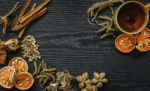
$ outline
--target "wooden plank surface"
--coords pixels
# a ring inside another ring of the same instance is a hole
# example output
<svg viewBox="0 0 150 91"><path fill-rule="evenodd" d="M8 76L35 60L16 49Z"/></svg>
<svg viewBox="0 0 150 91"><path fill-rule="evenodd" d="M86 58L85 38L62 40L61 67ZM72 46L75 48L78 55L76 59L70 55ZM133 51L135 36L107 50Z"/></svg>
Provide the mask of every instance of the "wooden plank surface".
<svg viewBox="0 0 150 91"><path fill-rule="evenodd" d="M100 91L150 91L150 52L144 53L140 53L137 51L135 51L130 54L126 55L122 54L115 49L114 44L114 38L110 38L103 40L99 40L96 36L96 31L98 28L94 26L88 24L87 19L86 11L89 6L100 0L53 0L52 4L49 5L49 10L47 14L43 17L38 20L29 27L25 34L25 35L34 35L37 40L40 46L40 51L42 55L43 60L47 62L49 66L54 67L61 71L66 69L70 71L75 76L80 74L83 72L87 71L92 75L93 71L102 72L106 72L109 80L109 83ZM0 0L0 15L4 14L14 5L17 0ZM39 86L38 82L36 81L33 87L29 91L43 91ZM2 35L0 37L4 39L16 36L16 33L10 32L4 36ZM21 53L19 51L14 53L10 53L10 58L17 56ZM77 88L77 83L73 83L74 91L79 91L78 86ZM33 72L33 63L28 62L30 67L30 72ZM34 0L33 2L39 3L43 0ZM140 0L144 3L150 2L148 0ZM19 0L22 7L24 0ZM0 91L6 91L6 90L0 87ZM14 87L14 89L10 91L18 91ZM2 64L0 67L4 66ZM108 13L110 12L105 12Z"/></svg>

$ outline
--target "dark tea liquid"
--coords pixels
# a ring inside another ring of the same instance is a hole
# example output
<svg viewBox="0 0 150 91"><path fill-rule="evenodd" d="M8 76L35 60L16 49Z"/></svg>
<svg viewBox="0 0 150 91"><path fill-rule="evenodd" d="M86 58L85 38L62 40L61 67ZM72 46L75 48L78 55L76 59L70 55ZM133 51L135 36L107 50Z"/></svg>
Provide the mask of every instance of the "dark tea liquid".
<svg viewBox="0 0 150 91"><path fill-rule="evenodd" d="M125 5L120 9L117 19L118 21L118 23L122 29L128 32L133 32L140 28L144 23L145 19L145 12L141 5L140 5L136 3L129 3Z"/></svg>

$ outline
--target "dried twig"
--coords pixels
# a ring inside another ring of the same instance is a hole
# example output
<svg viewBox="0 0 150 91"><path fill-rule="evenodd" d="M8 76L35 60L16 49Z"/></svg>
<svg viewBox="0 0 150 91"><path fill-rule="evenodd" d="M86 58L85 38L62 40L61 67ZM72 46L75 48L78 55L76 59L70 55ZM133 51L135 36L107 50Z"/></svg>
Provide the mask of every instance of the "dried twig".
<svg viewBox="0 0 150 91"><path fill-rule="evenodd" d="M22 24L17 25L13 27L13 30L18 31L24 28L25 27L33 21L43 15L47 12L47 7L46 7L40 11L36 14L34 15L25 22Z"/></svg>
<svg viewBox="0 0 150 91"><path fill-rule="evenodd" d="M26 30L26 26L25 28L23 28L20 32L18 36L18 38L22 38L23 35L25 30ZM34 3L32 8L31 11L33 11L36 6L36 3Z"/></svg>
<svg viewBox="0 0 150 91"><path fill-rule="evenodd" d="M40 9L42 9L51 1L49 0L45 0L44 2L39 5L32 11L31 11L24 16L20 19L20 23L24 23L25 22L30 18L40 11L42 10Z"/></svg>
<svg viewBox="0 0 150 91"><path fill-rule="evenodd" d="M12 15L18 10L19 2L17 2L13 8L6 14L5 15L0 17L0 24L4 25L3 26L3 33L4 35L9 27L10 23L9 24L10 20L9 22L9 17Z"/></svg>

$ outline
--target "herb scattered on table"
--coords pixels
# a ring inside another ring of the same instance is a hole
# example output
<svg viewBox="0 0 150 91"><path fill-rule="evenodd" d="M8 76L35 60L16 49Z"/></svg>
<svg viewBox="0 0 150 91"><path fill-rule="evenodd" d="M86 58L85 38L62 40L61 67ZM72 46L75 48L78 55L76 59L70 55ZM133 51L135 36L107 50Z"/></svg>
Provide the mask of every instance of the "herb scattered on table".
<svg viewBox="0 0 150 91"><path fill-rule="evenodd" d="M42 16L47 12L48 8L45 6L52 0L45 0L41 3L39 5L33 4L32 8L29 12L25 14L26 11L31 3L32 0L27 0L24 5L20 13L16 19L16 21L12 29L14 31L20 31L20 32L18 36L20 39L22 37L25 30L28 25L32 22L38 18Z"/></svg>
<svg viewBox="0 0 150 91"><path fill-rule="evenodd" d="M91 5L87 11L88 17L88 21L90 24L99 26L100 28L97 32L101 34L102 33L103 33L100 37L100 39L103 39L109 36L110 36L114 35L117 31L117 30L114 26L113 22L112 17L104 16L100 15L101 11L107 7L111 7L110 8L112 12L112 16L114 14L113 5L115 5L119 3L123 3L125 1L123 0L104 0L106 1L102 1L92 4L94 5Z"/></svg>
<svg viewBox="0 0 150 91"><path fill-rule="evenodd" d="M94 76L91 81L90 77L89 79L89 75L88 72L87 72L83 73L83 74L76 77L76 79L79 83L79 87L81 90L82 91L98 91L99 88L102 88L103 84L108 82L108 80L105 76L107 75L103 72L101 73L94 72Z"/></svg>
<svg viewBox="0 0 150 91"><path fill-rule="evenodd" d="M22 42L21 47L23 51L22 54L23 52L23 57L30 59L28 60L31 61L36 61L41 58L41 57L40 53L38 49L39 49L39 45L37 43L35 39L32 35L29 35L25 37Z"/></svg>

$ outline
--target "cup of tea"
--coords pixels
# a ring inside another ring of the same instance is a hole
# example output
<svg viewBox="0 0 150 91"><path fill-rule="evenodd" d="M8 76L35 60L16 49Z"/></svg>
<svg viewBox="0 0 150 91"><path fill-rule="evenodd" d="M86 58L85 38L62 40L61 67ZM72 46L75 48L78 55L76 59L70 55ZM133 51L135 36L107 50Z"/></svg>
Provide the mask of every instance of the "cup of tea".
<svg viewBox="0 0 150 91"><path fill-rule="evenodd" d="M122 32L128 34L137 34L143 30L147 25L149 21L149 17L150 3L146 5L145 5L142 3L138 1L128 1L126 2L120 6L119 7L116 11L113 17L115 26Z"/></svg>

